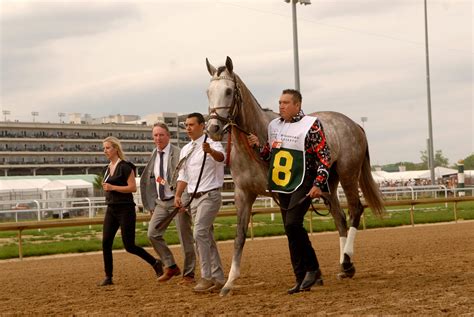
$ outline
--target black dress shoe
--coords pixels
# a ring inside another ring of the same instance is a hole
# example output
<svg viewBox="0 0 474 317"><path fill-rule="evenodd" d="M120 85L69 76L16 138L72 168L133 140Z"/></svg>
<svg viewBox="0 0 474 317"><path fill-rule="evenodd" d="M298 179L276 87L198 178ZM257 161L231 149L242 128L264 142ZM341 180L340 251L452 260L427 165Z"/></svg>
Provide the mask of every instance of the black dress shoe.
<svg viewBox="0 0 474 317"><path fill-rule="evenodd" d="M161 260L157 259L154 265L153 264L153 269L154 269L157 276L157 277L161 277L163 274L163 264Z"/></svg>
<svg viewBox="0 0 474 317"><path fill-rule="evenodd" d="M301 282L297 282L295 286L289 289L288 289L287 293L291 295L292 294L294 294L300 292Z"/></svg>
<svg viewBox="0 0 474 317"><path fill-rule="evenodd" d="M321 277L321 273L320 269L315 270L317 271L310 271L306 272L305 278L301 284L300 289L300 291L306 291L310 290L311 287L316 284L318 285L322 285L323 281Z"/></svg>
<svg viewBox="0 0 474 317"><path fill-rule="evenodd" d="M113 285L112 278L113 277L105 277L105 278L102 282L98 284L98 286L102 286Z"/></svg>

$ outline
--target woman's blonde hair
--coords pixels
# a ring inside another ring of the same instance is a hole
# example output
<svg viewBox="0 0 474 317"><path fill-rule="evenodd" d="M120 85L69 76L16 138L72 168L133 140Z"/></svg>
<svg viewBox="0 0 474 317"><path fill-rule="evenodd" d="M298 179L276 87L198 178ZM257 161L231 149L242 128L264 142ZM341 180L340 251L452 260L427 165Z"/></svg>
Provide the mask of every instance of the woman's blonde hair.
<svg viewBox="0 0 474 317"><path fill-rule="evenodd" d="M125 156L122 149L121 142L116 137L110 136L103 140L103 143L108 142L112 145L112 147L116 149L117 151L118 156L121 160L125 160Z"/></svg>

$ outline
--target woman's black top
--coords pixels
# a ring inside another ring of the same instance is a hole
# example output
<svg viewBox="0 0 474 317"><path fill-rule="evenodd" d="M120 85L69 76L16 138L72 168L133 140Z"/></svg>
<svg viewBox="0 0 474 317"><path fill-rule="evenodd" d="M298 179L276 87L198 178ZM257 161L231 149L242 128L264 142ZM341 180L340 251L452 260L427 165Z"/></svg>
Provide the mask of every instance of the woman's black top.
<svg viewBox="0 0 474 317"><path fill-rule="evenodd" d="M126 186L128 185L127 181L132 171L136 173L136 168L134 164L130 162L121 160L116 167L113 175L110 175L109 165L104 168L104 178L105 182L112 185L121 186ZM106 204L108 205L127 204L131 204L135 205L132 193L123 193L115 191L105 191ZM109 175L106 180L107 175Z"/></svg>

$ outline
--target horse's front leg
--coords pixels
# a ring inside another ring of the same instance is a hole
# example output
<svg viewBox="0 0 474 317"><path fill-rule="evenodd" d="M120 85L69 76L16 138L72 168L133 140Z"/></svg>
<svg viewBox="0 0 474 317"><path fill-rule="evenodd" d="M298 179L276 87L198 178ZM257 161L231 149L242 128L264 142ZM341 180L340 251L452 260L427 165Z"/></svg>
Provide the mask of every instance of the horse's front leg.
<svg viewBox="0 0 474 317"><path fill-rule="evenodd" d="M246 236L251 213L251 209L257 195L247 192L245 192L236 187L235 192L235 204L237 211L237 221L236 236L234 242L234 252L231 267L227 281L222 289L221 288L220 296L225 296L231 291L234 285L234 281L240 276L240 267L243 249L246 240Z"/></svg>

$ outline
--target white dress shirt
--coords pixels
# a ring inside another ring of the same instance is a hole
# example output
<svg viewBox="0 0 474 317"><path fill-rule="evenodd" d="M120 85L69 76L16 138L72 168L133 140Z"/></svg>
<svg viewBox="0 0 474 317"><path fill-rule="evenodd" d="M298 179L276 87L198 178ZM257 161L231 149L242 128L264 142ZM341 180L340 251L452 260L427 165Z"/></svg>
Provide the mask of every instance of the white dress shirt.
<svg viewBox="0 0 474 317"><path fill-rule="evenodd" d="M183 147L180 153L180 159L186 156L192 149L193 143L196 143L196 147L181 168L178 177L178 181L183 181L187 183L187 190L190 194L193 193L196 187L203 160L204 154L202 147L204 141L205 135L204 135L194 141L190 142ZM224 159L222 162L218 162L213 159L211 155L207 154L203 172L200 183L198 188L198 192L203 192L222 187L223 186L224 178L225 153L223 147L220 142L213 141L209 137L207 141L211 148L224 154Z"/></svg>
<svg viewBox="0 0 474 317"><path fill-rule="evenodd" d="M168 174L167 176L168 168L168 160L170 153L170 145L168 142L168 144L163 150L164 154L163 155L163 165L164 175L162 175L162 178L166 180L168 179ZM160 174L160 168L159 170L160 164L160 151L157 147L156 150L156 154L154 167L154 171L155 181L157 180ZM170 186L167 181L164 188L165 198L167 199L172 198L175 194L170 190ZM156 189L159 198L159 184L157 181L156 185Z"/></svg>

